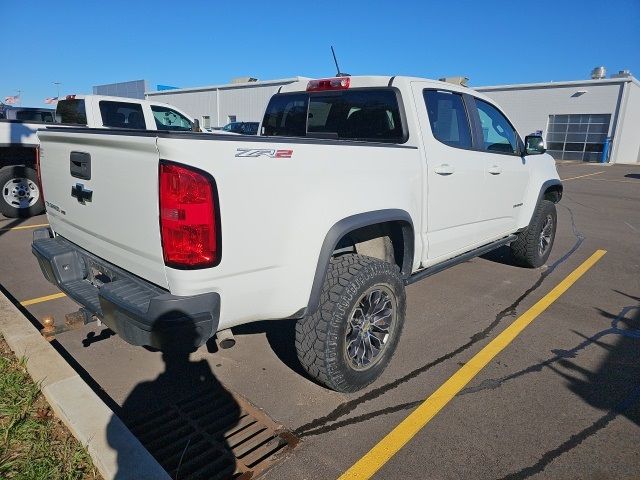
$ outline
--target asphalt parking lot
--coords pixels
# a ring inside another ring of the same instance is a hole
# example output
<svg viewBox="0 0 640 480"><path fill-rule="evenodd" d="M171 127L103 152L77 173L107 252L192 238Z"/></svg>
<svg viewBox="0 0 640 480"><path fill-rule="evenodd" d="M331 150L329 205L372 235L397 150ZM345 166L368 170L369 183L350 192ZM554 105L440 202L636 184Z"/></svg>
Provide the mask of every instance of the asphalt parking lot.
<svg viewBox="0 0 640 480"><path fill-rule="evenodd" d="M178 358L128 345L96 323L58 335L55 341L70 361L151 450L171 471L172 442L182 453L194 447L192 466L210 462L208 450L197 443L188 427L165 428L149 419L171 409L182 419L192 402L203 402L203 413L184 422L216 422L218 408L240 421L248 410L255 416L265 415L292 434L274 465L262 476L267 479L334 479L340 477L427 398L526 311L544 297L597 250L607 250L603 257L520 333L377 472L374 478L493 479L555 478L570 479L640 478L640 458L636 446L640 435L640 167L560 164L558 168L566 190L557 211L559 224L553 252L545 269L531 270L514 267L503 249L470 261L408 287L408 307L403 336L391 364L380 379L364 391L350 396L329 391L308 380L301 372L293 346L293 321L263 322L234 329L237 342L234 348L220 351L211 343L187 357ZM63 324L65 315L79 308L44 279L29 248L34 225L47 224L45 215L25 220L0 219L0 282L4 291L36 320L50 314ZM236 449L228 436L219 445ZM189 478L186 469L179 478Z"/></svg>

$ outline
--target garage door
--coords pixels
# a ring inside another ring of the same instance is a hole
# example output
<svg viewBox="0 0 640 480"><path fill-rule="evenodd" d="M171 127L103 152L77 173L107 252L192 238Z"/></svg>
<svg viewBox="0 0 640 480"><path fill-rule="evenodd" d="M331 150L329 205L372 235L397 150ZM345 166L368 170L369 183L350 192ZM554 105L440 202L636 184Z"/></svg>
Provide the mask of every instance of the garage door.
<svg viewBox="0 0 640 480"><path fill-rule="evenodd" d="M599 161L601 156L605 140L609 131L611 119L611 114L560 114L549 116L546 141L548 152L557 160L568 160Z"/></svg>

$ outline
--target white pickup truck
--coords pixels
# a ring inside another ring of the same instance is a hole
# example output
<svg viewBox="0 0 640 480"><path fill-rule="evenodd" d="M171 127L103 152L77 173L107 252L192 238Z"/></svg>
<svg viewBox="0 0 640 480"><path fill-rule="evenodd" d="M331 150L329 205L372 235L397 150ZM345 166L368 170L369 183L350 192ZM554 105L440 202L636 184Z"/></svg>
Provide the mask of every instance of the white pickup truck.
<svg viewBox="0 0 640 480"><path fill-rule="evenodd" d="M180 345L191 349L237 325L259 320L297 318L295 346L302 364L313 378L330 388L345 392L358 390L373 381L390 361L405 321L405 285L503 245L510 245L516 260L529 267L540 267L549 256L556 230L556 204L563 194L553 158L545 153L541 136L528 136L523 142L507 118L490 99L468 88L419 78L397 77L340 77L287 84L269 102L258 137L127 130L49 129L38 132L42 146L41 168L51 230L35 231L32 248L45 276L128 342L160 348Z"/></svg>
<svg viewBox="0 0 640 480"><path fill-rule="evenodd" d="M169 105L150 101L127 98L91 95L70 95L59 101L55 112L51 109L23 108L9 108L0 120L0 213L7 217L25 217L41 214L44 210L44 201L37 178L37 155L39 143L36 134L37 130L55 124L81 126L96 128L121 128L151 130L188 131L198 128L196 123L186 114Z"/></svg>

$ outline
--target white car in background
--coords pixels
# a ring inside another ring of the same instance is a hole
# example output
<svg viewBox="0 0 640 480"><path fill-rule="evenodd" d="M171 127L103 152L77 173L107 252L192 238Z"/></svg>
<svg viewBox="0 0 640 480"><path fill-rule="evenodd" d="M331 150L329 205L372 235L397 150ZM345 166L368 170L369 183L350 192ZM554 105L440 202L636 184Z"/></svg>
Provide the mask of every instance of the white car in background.
<svg viewBox="0 0 640 480"><path fill-rule="evenodd" d="M80 126L92 128L148 130L171 131L200 131L198 122L185 113L170 105L152 101L118 97L91 95L69 95L58 102L55 114L52 109L7 108L6 118L0 119L0 213L7 217L26 217L43 213L45 205L37 176L37 159L39 143L36 134L37 130L53 125L60 126Z"/></svg>

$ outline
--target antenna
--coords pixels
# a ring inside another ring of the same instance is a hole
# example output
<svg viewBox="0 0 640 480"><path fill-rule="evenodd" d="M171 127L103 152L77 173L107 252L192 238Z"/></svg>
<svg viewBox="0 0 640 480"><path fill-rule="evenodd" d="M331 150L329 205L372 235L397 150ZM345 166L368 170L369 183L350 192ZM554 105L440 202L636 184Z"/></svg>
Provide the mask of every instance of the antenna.
<svg viewBox="0 0 640 480"><path fill-rule="evenodd" d="M338 64L335 52L333 46L330 46L331 49L333 57L337 72L336 75L338 77L345 77L350 76L350 74L341 72L339 67Z"/></svg>

